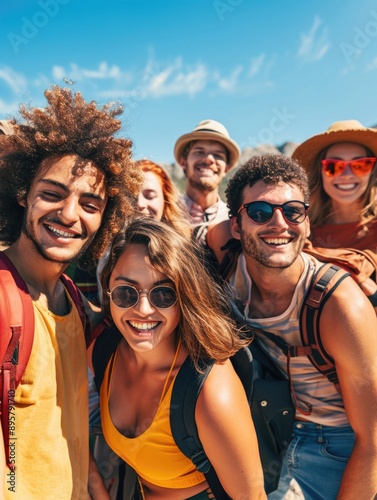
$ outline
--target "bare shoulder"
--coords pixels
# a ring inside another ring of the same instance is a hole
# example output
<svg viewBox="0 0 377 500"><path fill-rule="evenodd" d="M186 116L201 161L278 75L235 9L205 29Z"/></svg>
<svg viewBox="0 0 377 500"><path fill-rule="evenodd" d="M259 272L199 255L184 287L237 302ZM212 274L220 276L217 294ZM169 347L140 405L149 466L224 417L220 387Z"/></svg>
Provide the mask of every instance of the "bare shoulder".
<svg viewBox="0 0 377 500"><path fill-rule="evenodd" d="M207 244L214 252L219 262L221 262L226 252L221 251L221 247L227 243L232 237L230 226L230 220L225 220L218 223L209 226L206 238L207 240Z"/></svg>
<svg viewBox="0 0 377 500"><path fill-rule="evenodd" d="M202 413L206 419L211 418L218 418L219 414L230 409L234 410L234 406L240 403L243 405L246 400L245 392L241 381L235 371L230 360L228 360L224 363L215 363L205 382L198 398L197 407L197 411L199 418Z"/></svg>
<svg viewBox="0 0 377 500"><path fill-rule="evenodd" d="M346 277L339 285L328 300L324 306L320 321L320 325L321 339L325 348L335 359L348 351L359 349L363 345L371 344L377 330L377 318L373 307L368 299L357 283L350 277Z"/></svg>

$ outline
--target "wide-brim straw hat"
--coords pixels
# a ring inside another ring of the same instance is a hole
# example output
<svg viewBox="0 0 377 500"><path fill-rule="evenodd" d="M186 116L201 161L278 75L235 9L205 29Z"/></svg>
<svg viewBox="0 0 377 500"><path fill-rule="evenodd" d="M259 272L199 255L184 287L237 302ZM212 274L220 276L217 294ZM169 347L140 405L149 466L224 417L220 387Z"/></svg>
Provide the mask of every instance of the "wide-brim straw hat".
<svg viewBox="0 0 377 500"><path fill-rule="evenodd" d="M225 146L229 153L229 163L226 170L230 170L238 161L241 153L239 146L230 136L225 126L214 120L208 119L202 121L196 126L192 132L183 135L176 141L174 149L174 154L176 161L180 164L184 150L188 143L192 141L203 140L211 140L219 142Z"/></svg>
<svg viewBox="0 0 377 500"><path fill-rule="evenodd" d="M377 157L377 129L364 127L358 120L335 121L325 132L315 135L302 143L293 151L292 158L298 161L305 169L308 173L314 166L317 158L320 152L325 148L336 143L345 142L357 143L372 150L373 155Z"/></svg>

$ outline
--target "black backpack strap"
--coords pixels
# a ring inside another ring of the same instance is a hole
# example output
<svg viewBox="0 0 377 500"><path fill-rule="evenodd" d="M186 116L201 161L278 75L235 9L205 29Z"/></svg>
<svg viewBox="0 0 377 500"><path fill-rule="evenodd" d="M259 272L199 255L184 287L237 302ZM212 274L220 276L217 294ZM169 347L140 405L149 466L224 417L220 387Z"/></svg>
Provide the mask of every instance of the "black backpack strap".
<svg viewBox="0 0 377 500"><path fill-rule="evenodd" d="M203 361L200 365L200 372L196 369L191 359L188 356L176 376L172 392L170 414L170 423L173 437L178 447L184 455L191 459L197 469L204 474L211 489L214 495L217 500L229 500L230 498L223 489L214 469L206 456L199 438L195 420L195 410L197 399L204 382L213 366L213 362L209 361Z"/></svg>
<svg viewBox="0 0 377 500"><path fill-rule="evenodd" d="M106 318L102 322L96 329L103 328L102 332L97 337L94 344L92 355L92 361L94 373L95 374L94 379L97 390L99 393L100 388L105 372L108 363L118 344L122 338L122 335L114 324Z"/></svg>
<svg viewBox="0 0 377 500"><path fill-rule="evenodd" d="M311 348L308 358L317 370L327 377L330 382L337 384L338 382L334 360L326 351L321 341L319 325L323 307L332 294L344 279L351 274L333 264L324 264L314 275L302 306L300 314L300 329L302 344Z"/></svg>

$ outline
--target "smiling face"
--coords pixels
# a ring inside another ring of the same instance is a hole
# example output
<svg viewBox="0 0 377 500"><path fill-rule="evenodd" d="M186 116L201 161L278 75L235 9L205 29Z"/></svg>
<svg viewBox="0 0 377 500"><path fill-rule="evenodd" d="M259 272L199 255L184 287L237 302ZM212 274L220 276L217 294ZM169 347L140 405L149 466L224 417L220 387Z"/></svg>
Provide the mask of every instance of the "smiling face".
<svg viewBox="0 0 377 500"><path fill-rule="evenodd" d="M153 349L160 345L175 345L176 338L175 333L181 317L180 308L178 303L168 308L156 308L149 302L148 293L141 293L137 304L129 308L119 308L110 300L110 312L115 324L131 348L136 351L145 352ZM110 277L109 287L111 291L116 285L132 285L138 290L149 290L158 285L166 285L174 288L173 284L169 278L151 266L145 245L140 244L130 244L116 262Z"/></svg>
<svg viewBox="0 0 377 500"><path fill-rule="evenodd" d="M323 188L327 195L331 198L334 210L341 206L342 208L346 205L357 207L357 203L359 199L367 189L371 173L364 176L358 176L353 173L349 165L348 165L342 174L334 177L329 177L322 171L322 178ZM361 145L354 143L338 143L331 146L327 151L324 159L330 159L352 160L369 156L368 155L366 148Z"/></svg>
<svg viewBox="0 0 377 500"><path fill-rule="evenodd" d="M216 141L210 141L200 140L194 142L189 151L187 158L183 158L181 163L186 175L188 183L195 189L204 192L210 192L218 188L220 183L226 175L227 167L227 151L224 145Z"/></svg>
<svg viewBox="0 0 377 500"><path fill-rule="evenodd" d="M241 240L245 256L265 267L272 268L286 268L291 266L301 252L310 231L308 216L301 224L290 224L284 218L280 209L276 209L270 221L263 225L256 224L250 220L245 210L240 211L240 216L231 218L231 231L234 238ZM303 192L296 186L280 182L274 185L267 184L260 179L252 187L246 186L243 190L242 205L254 201L266 201L273 204L281 204L293 200L304 201Z"/></svg>
<svg viewBox="0 0 377 500"><path fill-rule="evenodd" d="M163 216L165 200L160 179L157 175L150 171L143 172L144 176L144 181L137 200L138 210L143 214L151 217L157 220L161 220Z"/></svg>
<svg viewBox="0 0 377 500"><path fill-rule="evenodd" d="M26 208L21 237L30 243L43 259L62 264L68 264L76 259L88 248L101 224L102 217L106 204L106 193L103 173L91 163L83 160L74 155L68 155L60 158L50 158L43 163L32 184L26 200L20 200L20 204Z"/></svg>

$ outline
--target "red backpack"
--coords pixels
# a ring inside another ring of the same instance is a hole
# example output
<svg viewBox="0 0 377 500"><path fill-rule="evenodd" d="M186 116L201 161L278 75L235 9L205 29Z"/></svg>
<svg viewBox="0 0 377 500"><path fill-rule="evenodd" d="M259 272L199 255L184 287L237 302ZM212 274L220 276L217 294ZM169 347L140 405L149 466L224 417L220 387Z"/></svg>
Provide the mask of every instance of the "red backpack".
<svg viewBox="0 0 377 500"><path fill-rule="evenodd" d="M26 285L13 264L5 254L0 251L0 323L1 327L0 340L0 413L7 464L12 470L12 459L9 444L10 440L14 434L14 399L16 389L20 382L28 362L32 349L34 334L34 312L31 298ZM80 293L73 281L65 275L61 275L61 279L77 308L84 328L86 341L88 346L90 335L90 330L86 315L85 306Z"/></svg>

